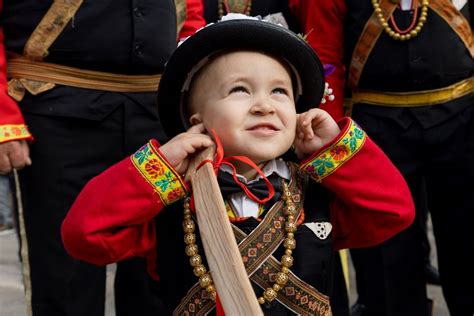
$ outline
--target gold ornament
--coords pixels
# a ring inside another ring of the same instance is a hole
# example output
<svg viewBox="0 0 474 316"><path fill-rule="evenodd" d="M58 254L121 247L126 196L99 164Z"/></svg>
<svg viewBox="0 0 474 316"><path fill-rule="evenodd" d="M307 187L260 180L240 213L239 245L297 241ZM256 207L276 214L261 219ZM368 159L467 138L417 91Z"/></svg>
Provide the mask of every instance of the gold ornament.
<svg viewBox="0 0 474 316"><path fill-rule="evenodd" d="M191 256L189 257L196 255L198 252L198 246L195 244L188 244L185 249L186 255Z"/></svg>
<svg viewBox="0 0 474 316"><path fill-rule="evenodd" d="M278 272L276 276L275 281L278 285L283 286L287 283L288 279L288 275L287 274L282 272Z"/></svg>
<svg viewBox="0 0 474 316"><path fill-rule="evenodd" d="M199 277L200 277L206 274L207 270L205 266L201 264L197 266L196 266L193 271L196 276Z"/></svg>
<svg viewBox="0 0 474 316"><path fill-rule="evenodd" d="M196 240L196 238L195 234L191 233L186 233L188 234L185 234L184 238L184 242L189 245L190 244L194 244Z"/></svg>
<svg viewBox="0 0 474 316"><path fill-rule="evenodd" d="M272 288L268 288L264 291L263 296L263 297L266 301L270 302L274 300L277 296L277 292Z"/></svg>
<svg viewBox="0 0 474 316"><path fill-rule="evenodd" d="M190 204L190 198L186 197L183 204L184 211L183 230L185 234L184 237L184 241L186 245L185 252L188 257L190 257L189 261L191 266L194 268L193 272L199 279L199 283L201 288L205 289L209 294L211 300L215 301L216 297L216 291L213 285L213 281L211 275L207 273L207 269L202 263L202 257L198 254L199 250L197 245L195 244L196 240L196 235L187 231L189 227L195 227L195 223L191 215ZM189 223L192 222L192 225Z"/></svg>
<svg viewBox="0 0 474 316"><path fill-rule="evenodd" d="M296 241L294 238L294 233L296 230L296 221L295 223L296 208L293 201L292 196L287 183L283 182L282 185L283 192L282 193L282 198L285 202L285 204L283 212L286 217L285 222L285 230L287 234L283 244L285 252L281 259L281 271L276 274L275 281L271 288L267 288L264 292L262 296L258 298L258 302L262 305L266 302L270 302L277 298L278 293L288 281L288 277L289 269L293 263L292 251L296 246Z"/></svg>
<svg viewBox="0 0 474 316"><path fill-rule="evenodd" d="M286 217L285 224L286 237L283 243L285 252L281 259L281 271L276 274L275 282L270 289L268 288L264 291L263 296L257 298L260 305L272 301L277 297L278 293L288 281L288 277L289 269L293 264L292 250L296 248L296 241L293 237L297 227L295 220L296 208L293 201L292 196L287 183L282 182L282 198L285 203L283 212ZM207 273L207 269L202 263L202 259L198 252L200 252L196 243L196 237L194 233L195 223L191 215L189 197L187 197L183 203L184 213L183 230L185 234L184 239L186 245L185 252L189 258L190 264L194 268L193 272L199 279L200 287L206 289L213 301L216 297L216 292L211 275Z"/></svg>
<svg viewBox="0 0 474 316"><path fill-rule="evenodd" d="M190 257L189 261L191 265L191 266L196 267L202 264L202 260L200 255L197 254Z"/></svg>
<svg viewBox="0 0 474 316"><path fill-rule="evenodd" d="M186 233L193 233L195 229L195 225L193 221L188 219L183 222L183 231Z"/></svg>
<svg viewBox="0 0 474 316"><path fill-rule="evenodd" d="M199 280L199 283L202 288L206 288L211 285L212 285L212 279L210 275L208 274L204 274L206 275L201 276Z"/></svg>
<svg viewBox="0 0 474 316"><path fill-rule="evenodd" d="M408 34L403 34L396 31L391 28L387 20L383 16L382 11L379 0L372 0L372 5L381 25L383 26L385 32L393 39L403 41L411 39L418 35L427 19L427 14L428 10L429 0L422 0L421 5L421 13L417 23L414 29L410 30ZM413 18L416 19L416 16Z"/></svg>

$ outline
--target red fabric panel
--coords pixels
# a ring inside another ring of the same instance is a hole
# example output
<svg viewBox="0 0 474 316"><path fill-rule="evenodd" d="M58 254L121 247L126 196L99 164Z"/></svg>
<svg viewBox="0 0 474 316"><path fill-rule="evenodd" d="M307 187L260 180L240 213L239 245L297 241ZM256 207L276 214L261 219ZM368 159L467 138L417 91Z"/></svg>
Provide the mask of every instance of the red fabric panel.
<svg viewBox="0 0 474 316"><path fill-rule="evenodd" d="M3 30L0 24L0 125L16 125L25 124L23 117L17 104L13 99L8 96L8 92L7 77L6 72L7 66L5 53L4 40ZM3 4L2 0L0 0L0 12ZM30 139L33 137L29 136L30 137L24 137L24 139Z"/></svg>
<svg viewBox="0 0 474 316"><path fill-rule="evenodd" d="M203 27L206 23L203 14L203 5L201 0L187 0L186 9L186 19L178 37L180 39L187 37L195 33L199 28Z"/></svg>
<svg viewBox="0 0 474 316"><path fill-rule="evenodd" d="M154 218L164 206L154 189L139 173L129 158L127 158L108 169L88 183L76 200L67 215L62 225L62 237L66 249L73 257L99 265L104 265L136 256L143 257L155 256L156 236Z"/></svg>
<svg viewBox="0 0 474 316"><path fill-rule="evenodd" d="M307 34L307 40L309 44L315 51L320 58L323 64L330 64L336 67L335 71L329 76L326 79L332 89L335 97L335 101L329 101L324 104L321 104L321 108L327 111L333 118L337 120L343 117L343 107L345 76L345 68L343 60L344 56L343 29L343 21L346 11L344 0L322 1L298 0L289 0L290 10L296 17L302 26L304 34Z"/></svg>

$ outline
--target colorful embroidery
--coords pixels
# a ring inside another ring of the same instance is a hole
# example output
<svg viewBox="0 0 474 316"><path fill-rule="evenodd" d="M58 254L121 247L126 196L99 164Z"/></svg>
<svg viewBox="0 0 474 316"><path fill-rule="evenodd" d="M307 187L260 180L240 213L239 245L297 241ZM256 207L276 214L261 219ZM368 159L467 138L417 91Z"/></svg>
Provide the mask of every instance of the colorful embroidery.
<svg viewBox="0 0 474 316"><path fill-rule="evenodd" d="M350 124L343 136L334 144L322 152L315 158L307 162L302 166L302 170L304 171L314 179L320 181L332 173L341 166L355 154L361 148L365 141L366 137L365 133L352 119L349 124Z"/></svg>
<svg viewBox="0 0 474 316"><path fill-rule="evenodd" d="M281 243L285 237L282 223L284 219L283 212L283 204L280 200L271 208L261 223L248 235L233 225L233 229L246 270L251 280L263 289L271 287L276 275L281 269L281 263L272 255ZM329 298L319 292L313 287L300 279L290 271L288 275L289 279L277 298L280 302L292 311L299 315L307 315L330 316ZM172 315L207 315L214 307L211 300L206 300L202 295L205 291L196 283L188 292L186 296L180 303ZM298 215L302 213L302 189L305 185L306 178L295 179L293 167L292 180L289 186L295 201ZM199 300L200 304L196 305L196 300Z"/></svg>
<svg viewBox="0 0 474 316"><path fill-rule="evenodd" d="M186 187L181 178L174 170L165 159L161 157L160 153L153 147L151 143L147 143L133 155L131 157L132 162L137 169L147 182L153 186L155 191L159 194L160 198L165 205L168 205L183 198L187 193Z"/></svg>
<svg viewBox="0 0 474 316"><path fill-rule="evenodd" d="M31 138L31 135L28 130L26 126L26 125L21 124L19 125L1 125L0 128L0 143L13 140L24 139Z"/></svg>
<svg viewBox="0 0 474 316"><path fill-rule="evenodd" d="M178 36L185 22L187 14L187 6L186 1L182 0L175 0L176 17L177 23L177 32Z"/></svg>

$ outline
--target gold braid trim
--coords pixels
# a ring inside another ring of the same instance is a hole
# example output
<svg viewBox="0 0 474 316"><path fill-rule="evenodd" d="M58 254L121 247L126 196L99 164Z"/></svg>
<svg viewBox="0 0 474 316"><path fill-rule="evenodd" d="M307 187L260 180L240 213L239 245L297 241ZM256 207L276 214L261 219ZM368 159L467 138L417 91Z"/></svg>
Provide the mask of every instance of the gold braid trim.
<svg viewBox="0 0 474 316"><path fill-rule="evenodd" d="M72 18L82 4L83 0L55 0L46 14L37 26L29 38L24 48L24 56L30 59L40 61L48 55L48 50L49 48L62 32L65 27Z"/></svg>

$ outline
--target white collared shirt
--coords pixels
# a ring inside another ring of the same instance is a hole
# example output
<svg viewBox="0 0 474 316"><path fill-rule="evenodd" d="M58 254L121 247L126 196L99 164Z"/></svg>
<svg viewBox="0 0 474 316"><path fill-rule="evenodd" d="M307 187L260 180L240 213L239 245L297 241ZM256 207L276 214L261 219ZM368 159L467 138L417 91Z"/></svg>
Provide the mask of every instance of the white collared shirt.
<svg viewBox="0 0 474 316"><path fill-rule="evenodd" d="M407 10L411 10L412 4L412 0L401 0L400 2L400 6L402 10L406 11Z"/></svg>
<svg viewBox="0 0 474 316"><path fill-rule="evenodd" d="M229 196L229 201L232 205L238 217L248 217L252 216L256 218L259 216L259 204L248 197L244 192L239 192L241 193L236 193ZM286 162L281 159L273 159L268 162L262 169L263 174L268 177L273 173L275 173L285 180L290 180L290 171L288 166ZM257 181L262 178L259 174L256 178L249 181L243 175L237 174L236 175L240 181L245 184L250 184ZM223 165L219 168L223 171L232 174L232 168L226 165Z"/></svg>

